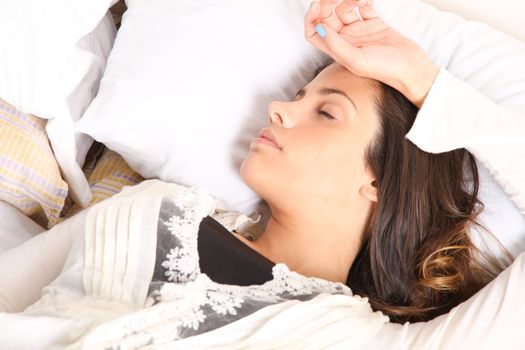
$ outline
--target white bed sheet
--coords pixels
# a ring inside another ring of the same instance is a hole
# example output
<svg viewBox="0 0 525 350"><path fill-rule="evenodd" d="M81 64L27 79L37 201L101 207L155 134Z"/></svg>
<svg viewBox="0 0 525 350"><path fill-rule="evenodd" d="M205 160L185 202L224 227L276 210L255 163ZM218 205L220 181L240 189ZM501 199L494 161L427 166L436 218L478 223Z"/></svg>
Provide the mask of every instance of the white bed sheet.
<svg viewBox="0 0 525 350"><path fill-rule="evenodd" d="M44 231L44 229L26 216L21 212L9 204L2 201L0 201L0 253L8 250L18 245L35 236L35 235Z"/></svg>

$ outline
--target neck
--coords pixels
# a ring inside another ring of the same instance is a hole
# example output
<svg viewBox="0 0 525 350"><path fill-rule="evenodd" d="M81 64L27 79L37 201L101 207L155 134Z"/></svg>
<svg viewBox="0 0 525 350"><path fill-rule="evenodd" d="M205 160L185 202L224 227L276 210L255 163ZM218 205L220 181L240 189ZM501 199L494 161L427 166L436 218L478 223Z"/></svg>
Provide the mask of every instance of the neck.
<svg viewBox="0 0 525 350"><path fill-rule="evenodd" d="M273 210L264 232L258 240L252 243L252 247L271 260L276 263L284 263L292 270L308 277L316 277L331 281L345 283L351 266L359 250L361 234L365 225L353 225L341 217L337 217L336 213L327 212L324 216L317 211L315 215L289 215Z"/></svg>

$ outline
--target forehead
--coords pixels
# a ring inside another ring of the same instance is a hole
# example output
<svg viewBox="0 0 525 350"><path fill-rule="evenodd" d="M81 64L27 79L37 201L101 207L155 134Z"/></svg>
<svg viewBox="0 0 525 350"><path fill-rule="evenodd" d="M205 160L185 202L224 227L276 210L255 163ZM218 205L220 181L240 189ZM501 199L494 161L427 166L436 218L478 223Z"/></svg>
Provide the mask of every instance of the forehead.
<svg viewBox="0 0 525 350"><path fill-rule="evenodd" d="M371 97L375 95L378 91L379 86L376 80L367 78L359 77L337 63L333 63L319 73L306 87L315 89L325 87L333 88L341 90L345 92L354 99L359 100L363 103L371 101Z"/></svg>

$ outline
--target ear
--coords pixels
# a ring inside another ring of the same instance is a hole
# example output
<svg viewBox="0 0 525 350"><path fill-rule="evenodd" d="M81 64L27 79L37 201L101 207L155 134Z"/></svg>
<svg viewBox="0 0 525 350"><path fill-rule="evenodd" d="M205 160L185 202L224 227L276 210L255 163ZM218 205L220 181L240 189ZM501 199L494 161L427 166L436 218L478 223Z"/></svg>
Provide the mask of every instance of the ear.
<svg viewBox="0 0 525 350"><path fill-rule="evenodd" d="M363 184L359 189L359 194L366 199L372 202L377 203L377 189L375 179L370 179L367 183Z"/></svg>

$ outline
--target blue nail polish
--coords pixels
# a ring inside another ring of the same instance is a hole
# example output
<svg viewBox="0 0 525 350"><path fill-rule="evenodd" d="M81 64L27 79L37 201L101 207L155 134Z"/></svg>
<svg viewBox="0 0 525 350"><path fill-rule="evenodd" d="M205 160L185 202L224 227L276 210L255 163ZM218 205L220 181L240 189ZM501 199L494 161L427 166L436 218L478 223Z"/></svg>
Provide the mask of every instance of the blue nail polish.
<svg viewBox="0 0 525 350"><path fill-rule="evenodd" d="M316 28L316 31L322 39L323 38L326 36L326 32L323 26L319 24L317 24L315 28Z"/></svg>

